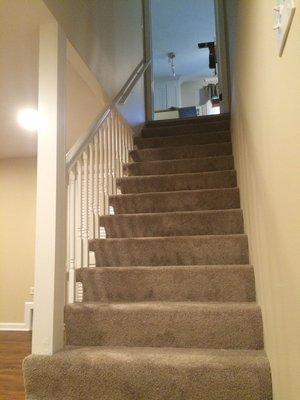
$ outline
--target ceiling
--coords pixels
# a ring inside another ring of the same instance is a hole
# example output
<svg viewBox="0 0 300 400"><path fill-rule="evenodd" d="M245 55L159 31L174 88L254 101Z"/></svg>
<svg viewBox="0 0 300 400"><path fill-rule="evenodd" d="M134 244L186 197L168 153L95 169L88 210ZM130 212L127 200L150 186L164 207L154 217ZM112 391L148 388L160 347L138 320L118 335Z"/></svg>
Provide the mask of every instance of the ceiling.
<svg viewBox="0 0 300 400"><path fill-rule="evenodd" d="M0 65L0 103L0 158L30 157L36 154L36 145L37 139L35 133L28 132L18 126L16 116L19 109L25 107L30 107L37 108L38 76L38 50L39 24L49 22L54 18L41 0L1 0L0 9L0 46L1 50Z"/></svg>
<svg viewBox="0 0 300 400"><path fill-rule="evenodd" d="M175 52L176 56L175 62L176 74L178 78L185 79L203 76L211 76L213 71L208 68L208 49L198 49L197 44L200 42L215 41L215 29L214 0L152 0L152 38L154 74L155 78L171 78L171 70L167 55L168 52Z"/></svg>

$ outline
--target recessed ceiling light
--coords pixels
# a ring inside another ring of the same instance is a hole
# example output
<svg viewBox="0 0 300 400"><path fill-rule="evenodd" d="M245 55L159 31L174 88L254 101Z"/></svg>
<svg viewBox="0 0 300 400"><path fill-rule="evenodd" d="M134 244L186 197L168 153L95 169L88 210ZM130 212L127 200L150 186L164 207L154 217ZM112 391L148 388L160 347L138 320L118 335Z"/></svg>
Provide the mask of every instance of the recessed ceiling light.
<svg viewBox="0 0 300 400"><path fill-rule="evenodd" d="M17 115L17 120L20 126L25 129L29 131L37 131L39 124L39 118L38 111L34 109L30 108L24 108L19 111Z"/></svg>

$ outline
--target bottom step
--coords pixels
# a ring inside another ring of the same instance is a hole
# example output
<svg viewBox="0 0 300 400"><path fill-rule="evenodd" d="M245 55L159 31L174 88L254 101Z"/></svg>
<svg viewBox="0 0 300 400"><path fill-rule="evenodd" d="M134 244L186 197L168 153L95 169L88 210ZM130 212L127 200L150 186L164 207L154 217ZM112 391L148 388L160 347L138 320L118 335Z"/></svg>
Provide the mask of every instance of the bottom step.
<svg viewBox="0 0 300 400"><path fill-rule="evenodd" d="M154 400L271 400L272 396L270 371L267 357L263 351L229 350L207 350L191 349L104 347L68 348L52 356L29 356L24 362L23 366L26 391L28 400L40 400L44 399L59 400L133 400L137 399Z"/></svg>

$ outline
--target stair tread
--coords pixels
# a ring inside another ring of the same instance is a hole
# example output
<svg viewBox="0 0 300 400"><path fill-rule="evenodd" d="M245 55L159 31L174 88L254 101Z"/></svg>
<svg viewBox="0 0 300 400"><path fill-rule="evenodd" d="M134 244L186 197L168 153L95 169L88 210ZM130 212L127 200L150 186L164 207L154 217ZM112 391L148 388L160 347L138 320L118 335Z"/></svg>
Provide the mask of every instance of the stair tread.
<svg viewBox="0 0 300 400"><path fill-rule="evenodd" d="M149 181L154 179L156 178L169 180L167 179L175 179L178 177L189 177L189 176L193 177L200 176L217 175L221 175L225 173L232 173L236 171L233 169L228 169L230 170L214 171L206 171L198 172L186 173L182 173L163 175L152 175L130 176L126 176L119 178L117 178L117 185L119 183L118 182L127 181L131 181L144 179Z"/></svg>
<svg viewBox="0 0 300 400"><path fill-rule="evenodd" d="M214 144L222 142L230 142L230 131L228 130L219 131L201 132L182 135L159 137L148 138L138 137L134 138L134 144L140 149L148 149L160 147L167 147L168 145L171 147L183 145L186 143L186 145L203 144Z"/></svg>
<svg viewBox="0 0 300 400"><path fill-rule="evenodd" d="M155 270L159 271L168 270L172 271L175 270L179 270L183 271L188 270L202 270L223 269L239 269L243 270L248 269L253 269L253 266L250 264L230 264L226 265L220 264L214 265L177 265L155 266L121 266L112 267L114 266L109 267L83 268L76 269L76 273L80 276L81 274L96 273L102 270L103 271L111 270L123 272L128 271L136 271L140 270L146 273L150 270Z"/></svg>
<svg viewBox="0 0 300 400"><path fill-rule="evenodd" d="M217 143L201 144L185 145L165 147L160 147L149 149L140 149L132 150L128 153L133 161L163 160L183 159L190 158L196 158L208 156L225 155L232 155L232 147L231 142L219 142Z"/></svg>
<svg viewBox="0 0 300 400"><path fill-rule="evenodd" d="M266 354L263 350L225 350L182 348L163 348L112 346L98 346L82 347L69 346L51 356L47 355L32 355L25 359L24 363L27 391L29 395L34 394L36 398L43 397L47 393L51 393L51 399L58 400L64 398L79 400L84 398L93 399L112 399L117 400L140 399L155 400L163 398L173 400L185 399L194 400L206 399L217 400L272 400L272 394L269 363Z"/></svg>
<svg viewBox="0 0 300 400"><path fill-rule="evenodd" d="M237 186L233 187L227 188L218 188L200 189L182 190L163 192L158 192L136 193L129 193L125 194L109 195L110 199L119 198L123 198L151 196L169 195L176 194L183 194L204 193L208 192L209 193L213 193L225 191L229 192L231 191L235 191L239 190Z"/></svg>
<svg viewBox="0 0 300 400"><path fill-rule="evenodd" d="M123 164L124 166L137 165L141 165L146 164L150 166L152 165L163 164L171 164L173 163L186 161L205 160L224 159L232 159L234 155L218 155L214 156L208 156L198 157L188 158L180 159L182 158L177 159L167 160L155 160L143 161L131 162Z"/></svg>
<svg viewBox="0 0 300 400"><path fill-rule="evenodd" d="M192 239L190 240L199 239L208 240L212 239L223 238L228 238L247 237L247 235L243 233L239 233L241 234L231 234L209 235L194 235L176 236L164 237L166 236L150 237L128 238L124 238L92 239L88 241L92 244L99 242L103 242L124 241L172 241L186 239Z"/></svg>
<svg viewBox="0 0 300 400"><path fill-rule="evenodd" d="M83 309L87 310L88 308L107 309L110 311L137 311L150 310L154 311L158 310L165 311L184 311L182 310L191 311L203 311L214 312L212 311L220 312L246 310L244 311L251 310L259 311L260 309L259 305L255 302L213 302L191 301L151 301L129 302L105 302L92 301L88 302L81 302L69 304L65 308L72 309Z"/></svg>
<svg viewBox="0 0 300 400"><path fill-rule="evenodd" d="M237 208L233 209L226 209L208 210L204 210L182 211L172 211L160 212L142 213L130 214L130 213L106 215L99 215L100 220L105 219L126 218L137 218L137 219L145 217L149 218L156 217L170 216L185 215L183 214L190 215L201 215L227 213L234 213L239 214L243 211L242 210L241 208Z"/></svg>

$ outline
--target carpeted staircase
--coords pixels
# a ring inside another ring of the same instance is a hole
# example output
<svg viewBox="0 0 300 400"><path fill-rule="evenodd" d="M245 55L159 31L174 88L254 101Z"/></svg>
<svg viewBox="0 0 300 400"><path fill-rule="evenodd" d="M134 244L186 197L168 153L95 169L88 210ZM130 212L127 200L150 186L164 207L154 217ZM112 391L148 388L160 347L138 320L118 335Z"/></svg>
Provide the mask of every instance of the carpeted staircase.
<svg viewBox="0 0 300 400"><path fill-rule="evenodd" d="M127 176L117 182L123 194L109 198L116 215L100 216L100 226L105 227L107 238L90 241L90 248L95 254L97 267L78 270L77 280L83 283L83 302L66 306L65 316L67 348L53 356L31 356L24 361L24 369L27 395L30 400L266 400L272 399L271 380L269 365L263 346L263 329L260 309L255 300L255 286L253 269L249 262L247 237L244 232L229 132L229 117L225 115L175 122L150 123L144 129L141 137L135 139L136 149L129 154L134 162L123 166Z"/></svg>

